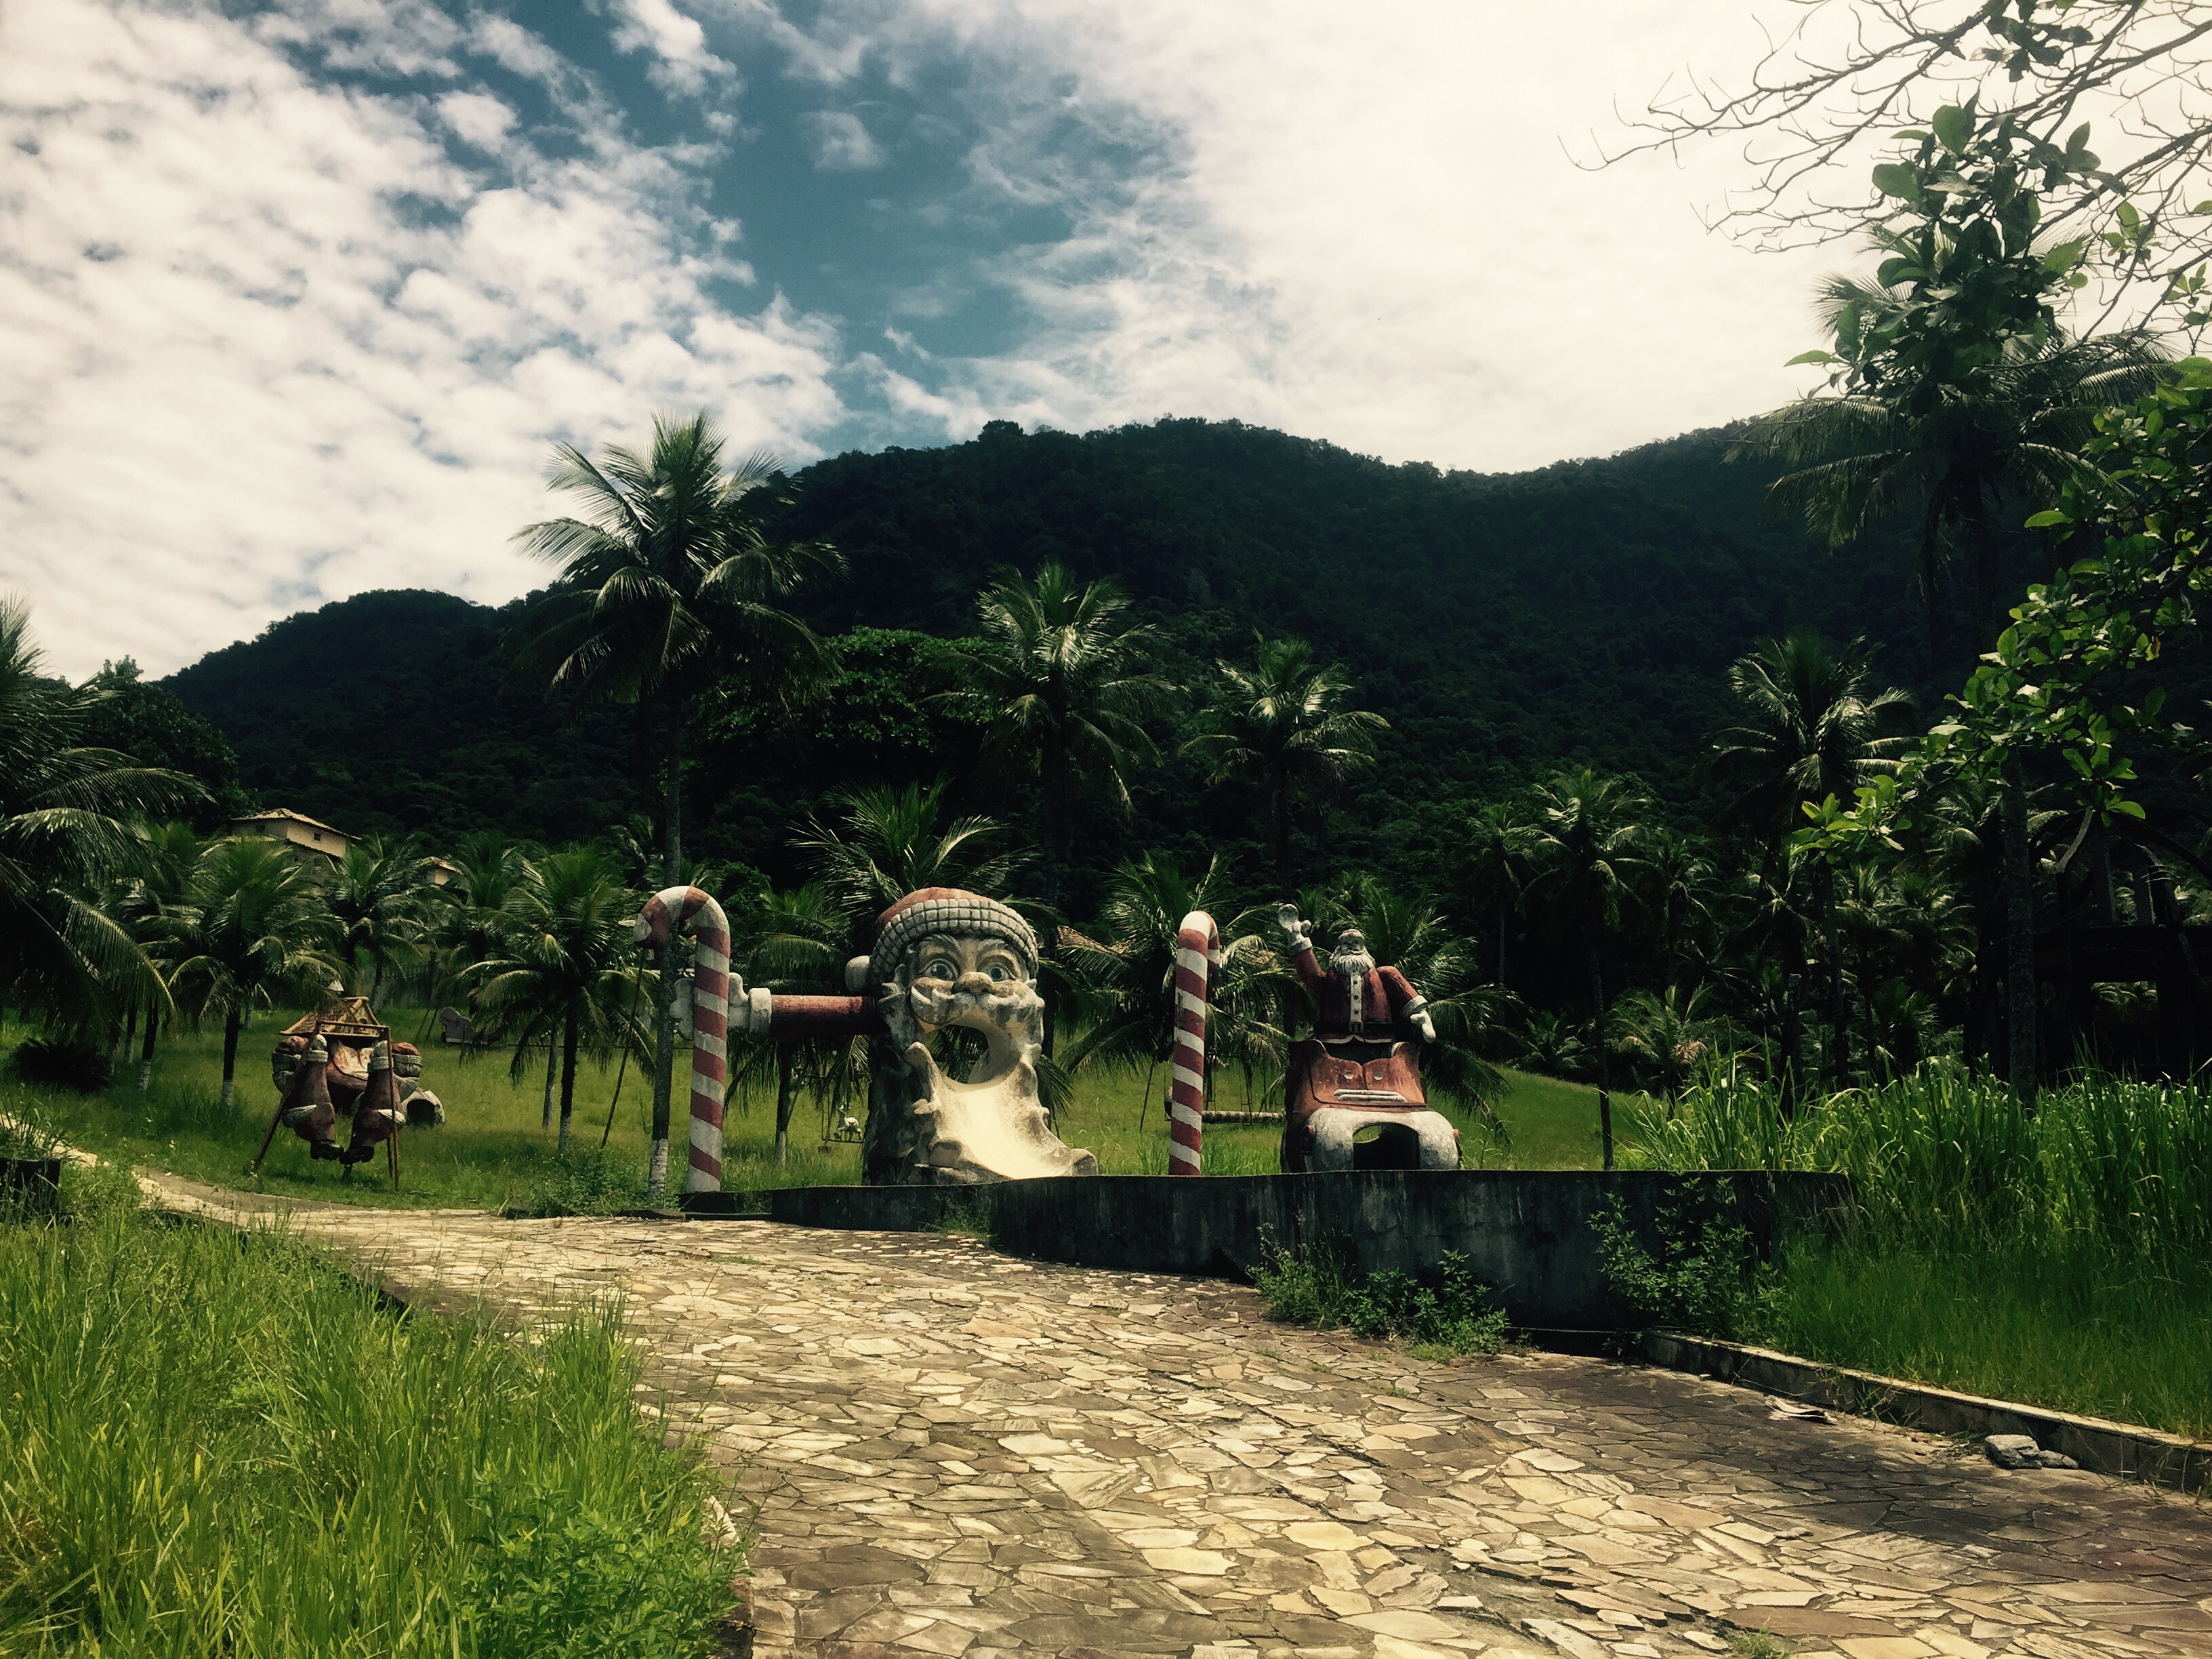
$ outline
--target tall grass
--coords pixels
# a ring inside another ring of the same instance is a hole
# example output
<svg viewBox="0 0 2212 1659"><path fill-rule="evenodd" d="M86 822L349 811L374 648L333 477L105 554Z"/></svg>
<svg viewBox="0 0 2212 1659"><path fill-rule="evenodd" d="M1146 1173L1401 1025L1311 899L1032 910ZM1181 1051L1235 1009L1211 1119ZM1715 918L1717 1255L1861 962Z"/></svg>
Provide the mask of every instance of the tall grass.
<svg viewBox="0 0 2212 1659"><path fill-rule="evenodd" d="M2196 1435L2212 1433L2212 1091L2090 1074L2042 1092L2031 1116L2002 1084L1934 1064L1879 1088L1846 1091L1784 1119L1771 1091L1754 1081L1721 1077L1687 1095L1673 1121L1643 1112L1632 1126L1643 1159L1664 1169L1837 1170L1853 1181L1856 1220L1837 1240L1797 1243L1762 1289L1757 1337L1818 1359Z"/></svg>
<svg viewBox="0 0 2212 1659"><path fill-rule="evenodd" d="M2107 1258L2162 1266L2199 1254L2212 1240L2212 1091L2092 1075L2041 1093L2034 1115L2023 1112L2008 1087L1953 1066L1928 1066L1881 1087L1845 1091L1784 1119L1771 1091L1755 1081L1725 1082L1690 1093L1672 1122L1645 1111L1633 1130L1650 1162L1670 1170L1755 1169L1838 1170L1850 1175L1868 1229L1884 1241L1926 1246L2023 1243L2087 1249Z"/></svg>
<svg viewBox="0 0 2212 1659"><path fill-rule="evenodd" d="M0 1652L114 1656L679 1656L708 1651L710 1626L731 1607L732 1558L702 1537L709 1480L696 1456L666 1446L635 1413L638 1362L612 1310L581 1312L524 1343L472 1320L396 1312L319 1252L276 1233L238 1235L112 1213L94 1224L0 1228Z"/></svg>

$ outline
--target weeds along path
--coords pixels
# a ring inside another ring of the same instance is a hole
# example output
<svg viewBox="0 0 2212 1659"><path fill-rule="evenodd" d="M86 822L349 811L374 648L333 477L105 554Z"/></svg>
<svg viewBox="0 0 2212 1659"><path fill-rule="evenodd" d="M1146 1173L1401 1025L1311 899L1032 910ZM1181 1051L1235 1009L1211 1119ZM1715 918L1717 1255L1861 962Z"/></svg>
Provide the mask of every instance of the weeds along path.
<svg viewBox="0 0 2212 1659"><path fill-rule="evenodd" d="M1722 1625L1770 1629L1796 1653L1848 1659L2079 1659L2212 1652L2212 1517L2195 1505L2081 1473L2004 1473L1949 1443L1860 1422L1779 1419L1758 1395L1676 1375L1548 1355L1427 1364L1389 1347L1267 1325L1255 1292L1229 1285L1022 1263L956 1237L799 1231L760 1223L509 1222L478 1214L293 1206L292 1220L405 1297L483 1297L519 1320L571 1299L619 1292L652 1356L649 1377L755 1504L757 1652L843 1659L939 1655L1159 1655L1627 1659L1726 1650ZM163 1201L231 1221L245 1216L233 1196L162 1180Z"/></svg>

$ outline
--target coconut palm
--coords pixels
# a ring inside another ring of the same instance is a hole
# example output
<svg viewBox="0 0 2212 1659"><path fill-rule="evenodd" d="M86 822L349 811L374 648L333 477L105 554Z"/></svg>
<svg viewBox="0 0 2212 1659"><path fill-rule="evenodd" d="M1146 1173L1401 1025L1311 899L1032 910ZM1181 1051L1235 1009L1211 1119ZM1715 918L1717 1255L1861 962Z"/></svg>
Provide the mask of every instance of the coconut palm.
<svg viewBox="0 0 2212 1659"><path fill-rule="evenodd" d="M1591 1045L1598 1096L1603 1168L1613 1168L1611 1103L1607 1053L1607 1005L1603 969L1604 944L1635 898L1635 888L1648 867L1642 851L1647 831L1639 819L1650 804L1624 781L1600 775L1586 767L1560 775L1537 792L1534 849L1537 873L1532 890L1582 936L1591 999Z"/></svg>
<svg viewBox="0 0 2212 1659"><path fill-rule="evenodd" d="M1672 984L1662 994L1640 989L1622 998L1615 1012L1614 1045L1666 1101L1670 1120L1680 1091L1715 1055L1721 1034L1720 1023L1712 1017L1711 986L1700 984L1686 993Z"/></svg>
<svg viewBox="0 0 2212 1659"><path fill-rule="evenodd" d="M1858 787L1880 775L1895 773L1913 739L1904 732L1911 718L1911 701L1901 690L1873 689L1869 651L1863 636L1833 650L1813 629L1801 629L1765 642L1730 665L1727 683L1741 708L1742 720L1716 733L1712 763L1717 777L1732 791L1726 819L1764 830L1771 871L1790 834L1804 824L1803 808L1831 798L1848 802ZM1832 878L1823 865L1818 891L1828 945L1832 1085L1841 1087L1849 1068L1849 1042Z"/></svg>
<svg viewBox="0 0 2212 1659"><path fill-rule="evenodd" d="M164 921L185 900L203 844L186 823L173 821L159 824L142 823L133 828L141 847L133 873L119 884L110 911L130 932L147 959L147 983L132 1012L143 1013L145 1022L137 1077L137 1091L143 1095L149 1086L159 1030L163 1018L174 1009L168 988Z"/></svg>
<svg viewBox="0 0 2212 1659"><path fill-rule="evenodd" d="M1663 826L1653 826L1646 848L1647 872L1644 905L1666 964L1666 983L1670 988L1681 983L1686 953L1711 935L1719 894L1717 877L1700 843Z"/></svg>
<svg viewBox="0 0 2212 1659"><path fill-rule="evenodd" d="M769 889L754 896L732 915L733 952L744 964L741 976L747 988L763 987L774 993L800 994L834 994L842 989L848 929L848 915L825 886L811 884L794 889ZM779 1165L788 1162L788 1133L800 1083L809 1069L817 1077L851 1068L856 1041L836 1039L807 1043L769 1040L756 1042L742 1065L747 1079L772 1069L777 1089L775 1154Z"/></svg>
<svg viewBox="0 0 2212 1659"><path fill-rule="evenodd" d="M1940 654L1939 596L1945 568L1961 552L1972 562L1975 615L1966 632L1970 653L1985 646L1999 615L1996 526L2008 502L2055 500L2062 484L2086 465L2081 456L2098 412L2136 402L2161 380L2168 361L2154 340L2135 331L2069 341L2055 331L2037 340L2017 337L1989 363L1961 369L1928 401L1924 380L1902 384L1897 394L1812 395L1749 422L1729 454L1768 457L1790 468L1769 489L1775 505L1802 512L1810 530L1833 547L1856 542L1886 523L1911 519L1918 526L1915 584L1927 605L1932 660ZM1860 332L1870 334L1898 307L1898 296L1878 286L1839 275L1823 283L1819 305L1831 329L1855 308Z"/></svg>
<svg viewBox="0 0 2212 1659"><path fill-rule="evenodd" d="M246 836L214 842L200 853L182 901L164 917L161 928L173 993L197 1019L219 1014L224 1023L222 1101L234 1104L237 1042L244 1020L255 1010L285 999L319 998L340 970L333 949L335 927L308 873L287 846L264 838Z"/></svg>
<svg viewBox="0 0 2212 1659"><path fill-rule="evenodd" d="M908 893L933 886L962 887L1000 895L1011 879L1016 859L994 845L1003 838L1003 828L993 818L975 814L947 820L944 803L948 784L941 778L929 784L911 783L900 789L884 783L842 791L831 797L842 823L829 826L812 817L793 846L811 857L822 884L859 927Z"/></svg>
<svg viewBox="0 0 2212 1659"><path fill-rule="evenodd" d="M335 949L351 986L364 966L370 969L369 999L374 1004L387 971L422 961L432 919L432 860L371 836L351 842L323 887L324 900L339 927Z"/></svg>
<svg viewBox="0 0 2212 1659"><path fill-rule="evenodd" d="M1531 1011L1526 1013L1514 1041L1520 1066L1541 1074L1569 1079L1580 1078L1587 1071L1589 1049L1587 1028L1583 1024L1548 1011Z"/></svg>
<svg viewBox="0 0 2212 1659"><path fill-rule="evenodd" d="M954 654L971 688L960 695L980 699L989 724L988 742L999 755L1036 772L1040 785L1048 859L1046 901L1056 908L1066 903L1065 884L1074 847L1079 792L1087 781L1126 809L1129 799L1125 774L1157 760L1155 747L1141 722L1168 706L1172 688L1147 667L1155 630L1130 620L1127 602L1110 579L1080 583L1066 567L1051 561L1030 578L1008 571L983 592L978 605L979 636Z"/></svg>
<svg viewBox="0 0 2212 1659"><path fill-rule="evenodd" d="M1506 957L1510 919L1519 907L1530 875L1528 860L1532 830L1516 805L1504 802L1486 802L1467 811L1459 823L1457 884L1465 915L1471 919L1486 912L1491 916L1495 937L1495 983L1502 988L1506 980Z"/></svg>
<svg viewBox="0 0 2212 1659"><path fill-rule="evenodd" d="M1146 1071L1139 1123L1149 1109L1158 1067L1171 1057L1176 1029L1176 959L1182 919L1193 911L1227 908L1225 876L1217 859L1194 881L1152 853L1124 863L1110 880L1096 938L1068 931L1066 957L1089 1024L1064 1053L1065 1071L1072 1076L1087 1066ZM1208 972L1206 1042L1209 1067L1234 1064L1244 1072L1248 1086L1255 1073L1279 1071L1285 1051L1278 1008L1293 984L1276 954L1250 926L1257 911L1232 918L1223 930L1224 962Z"/></svg>
<svg viewBox="0 0 2212 1659"><path fill-rule="evenodd" d="M206 799L201 786L181 774L143 767L112 750L78 745L96 696L43 675L43 656L31 640L28 605L18 599L0 595L0 1004L28 1004L53 1021L102 1030L132 997L148 989L144 957L128 929L104 912L98 900L106 882L131 872L141 850L132 821L183 810Z"/></svg>
<svg viewBox="0 0 2212 1659"><path fill-rule="evenodd" d="M1255 633L1254 658L1249 667L1220 661L1212 699L1200 714L1182 750L1207 766L1209 784L1240 783L1260 790L1279 884L1285 892L1291 890L1291 833L1294 805L1300 796L1318 796L1334 788L1347 773L1373 763L1373 733L1388 726L1378 714L1343 706L1352 688L1340 671L1319 662L1305 641L1289 637L1271 640Z"/></svg>
<svg viewBox="0 0 2212 1659"><path fill-rule="evenodd" d="M501 1018L514 1045L511 1070L519 1076L532 1049L545 1043L550 1070L557 1042L559 1079L558 1146L564 1152L569 1146L578 1059L582 1053L600 1058L637 1038L624 1012L639 978L630 928L640 902L605 854L589 847L548 854L527 863L503 902L497 952L476 966L483 1005Z"/></svg>
<svg viewBox="0 0 2212 1659"><path fill-rule="evenodd" d="M662 781L665 884L682 883L682 756L693 700L711 681L734 682L750 696L784 705L829 668L832 653L787 606L805 586L842 569L842 558L824 543L776 541L769 526L794 500L791 484L773 459L761 453L726 469L725 440L703 412L685 422L657 416L649 453L609 445L596 461L568 445L556 448L548 483L577 499L580 514L531 525L516 534L526 552L559 567L555 591L532 611L514 641L520 664L544 676L554 696L574 702L609 702L634 705ZM672 1024L665 1007L655 1038L653 1182L656 1194L665 1180L674 1049ZM661 953L662 983L673 994L672 945Z"/></svg>

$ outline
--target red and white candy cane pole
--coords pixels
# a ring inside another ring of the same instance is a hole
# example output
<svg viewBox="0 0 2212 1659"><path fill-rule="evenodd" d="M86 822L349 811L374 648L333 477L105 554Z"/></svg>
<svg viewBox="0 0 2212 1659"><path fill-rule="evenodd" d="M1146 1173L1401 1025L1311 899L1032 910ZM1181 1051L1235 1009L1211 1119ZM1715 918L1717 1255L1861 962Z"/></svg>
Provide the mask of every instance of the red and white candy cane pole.
<svg viewBox="0 0 2212 1659"><path fill-rule="evenodd" d="M1194 910L1184 917L1178 932L1175 963L1176 1030L1170 1093L1170 1174L1194 1176L1200 1173L1206 1057L1206 1021L1210 967L1219 965L1223 959L1218 930L1211 915Z"/></svg>
<svg viewBox="0 0 2212 1659"><path fill-rule="evenodd" d="M647 902L634 928L637 942L662 945L688 928L694 934L693 1036L686 1192L713 1192L720 1190L725 1097L726 1086L726 1030L730 936L726 914L712 896L695 887L669 887ZM665 1182L665 1148L656 1145L651 1181L656 1191Z"/></svg>

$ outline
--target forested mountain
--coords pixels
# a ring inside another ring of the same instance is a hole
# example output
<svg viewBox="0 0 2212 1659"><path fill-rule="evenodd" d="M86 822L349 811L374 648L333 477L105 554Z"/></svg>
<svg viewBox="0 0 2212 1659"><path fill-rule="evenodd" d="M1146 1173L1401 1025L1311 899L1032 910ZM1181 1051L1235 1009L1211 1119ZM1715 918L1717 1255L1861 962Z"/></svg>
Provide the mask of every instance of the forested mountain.
<svg viewBox="0 0 2212 1659"><path fill-rule="evenodd" d="M797 731L774 729L740 707L717 712L694 771L701 854L788 878L798 873L785 842L802 809L841 781L952 775L966 803L1021 816L1017 784L975 772L972 735L933 693L953 684L932 640L959 635L993 571L1060 559L1081 576L1114 575L1164 635L1169 677L1196 687L1218 658L1249 655L1255 632L1303 635L1346 670L1363 702L1389 720L1381 760L1302 842L1302 874L1356 860L1416 880L1441 832L1427 803L1508 790L1570 762L1635 775L1676 816L1697 817L1710 805L1701 766L1710 731L1725 718L1724 667L1757 640L1797 623L1880 642L1879 672L1913 684L1925 664L1902 547L1886 544L1831 556L1760 506L1766 474L1723 459L1727 434L1705 432L1613 457L1504 476L1389 465L1328 445L1239 424L1172 419L1080 436L991 424L974 442L944 449L843 455L805 471L789 532L829 538L848 557L850 577L815 602L813 621L847 639L845 675ZM377 592L289 618L175 675L168 684L230 738L249 791L356 831L421 830L441 841L484 825L549 842L587 836L646 809L627 719L610 710L567 727L537 692L504 685L496 641L516 614L428 592ZM1251 805L1172 759L1139 783L1134 822L1094 817L1079 860L1095 872L1130 848L1159 848L1189 864L1216 847L1260 868Z"/></svg>

